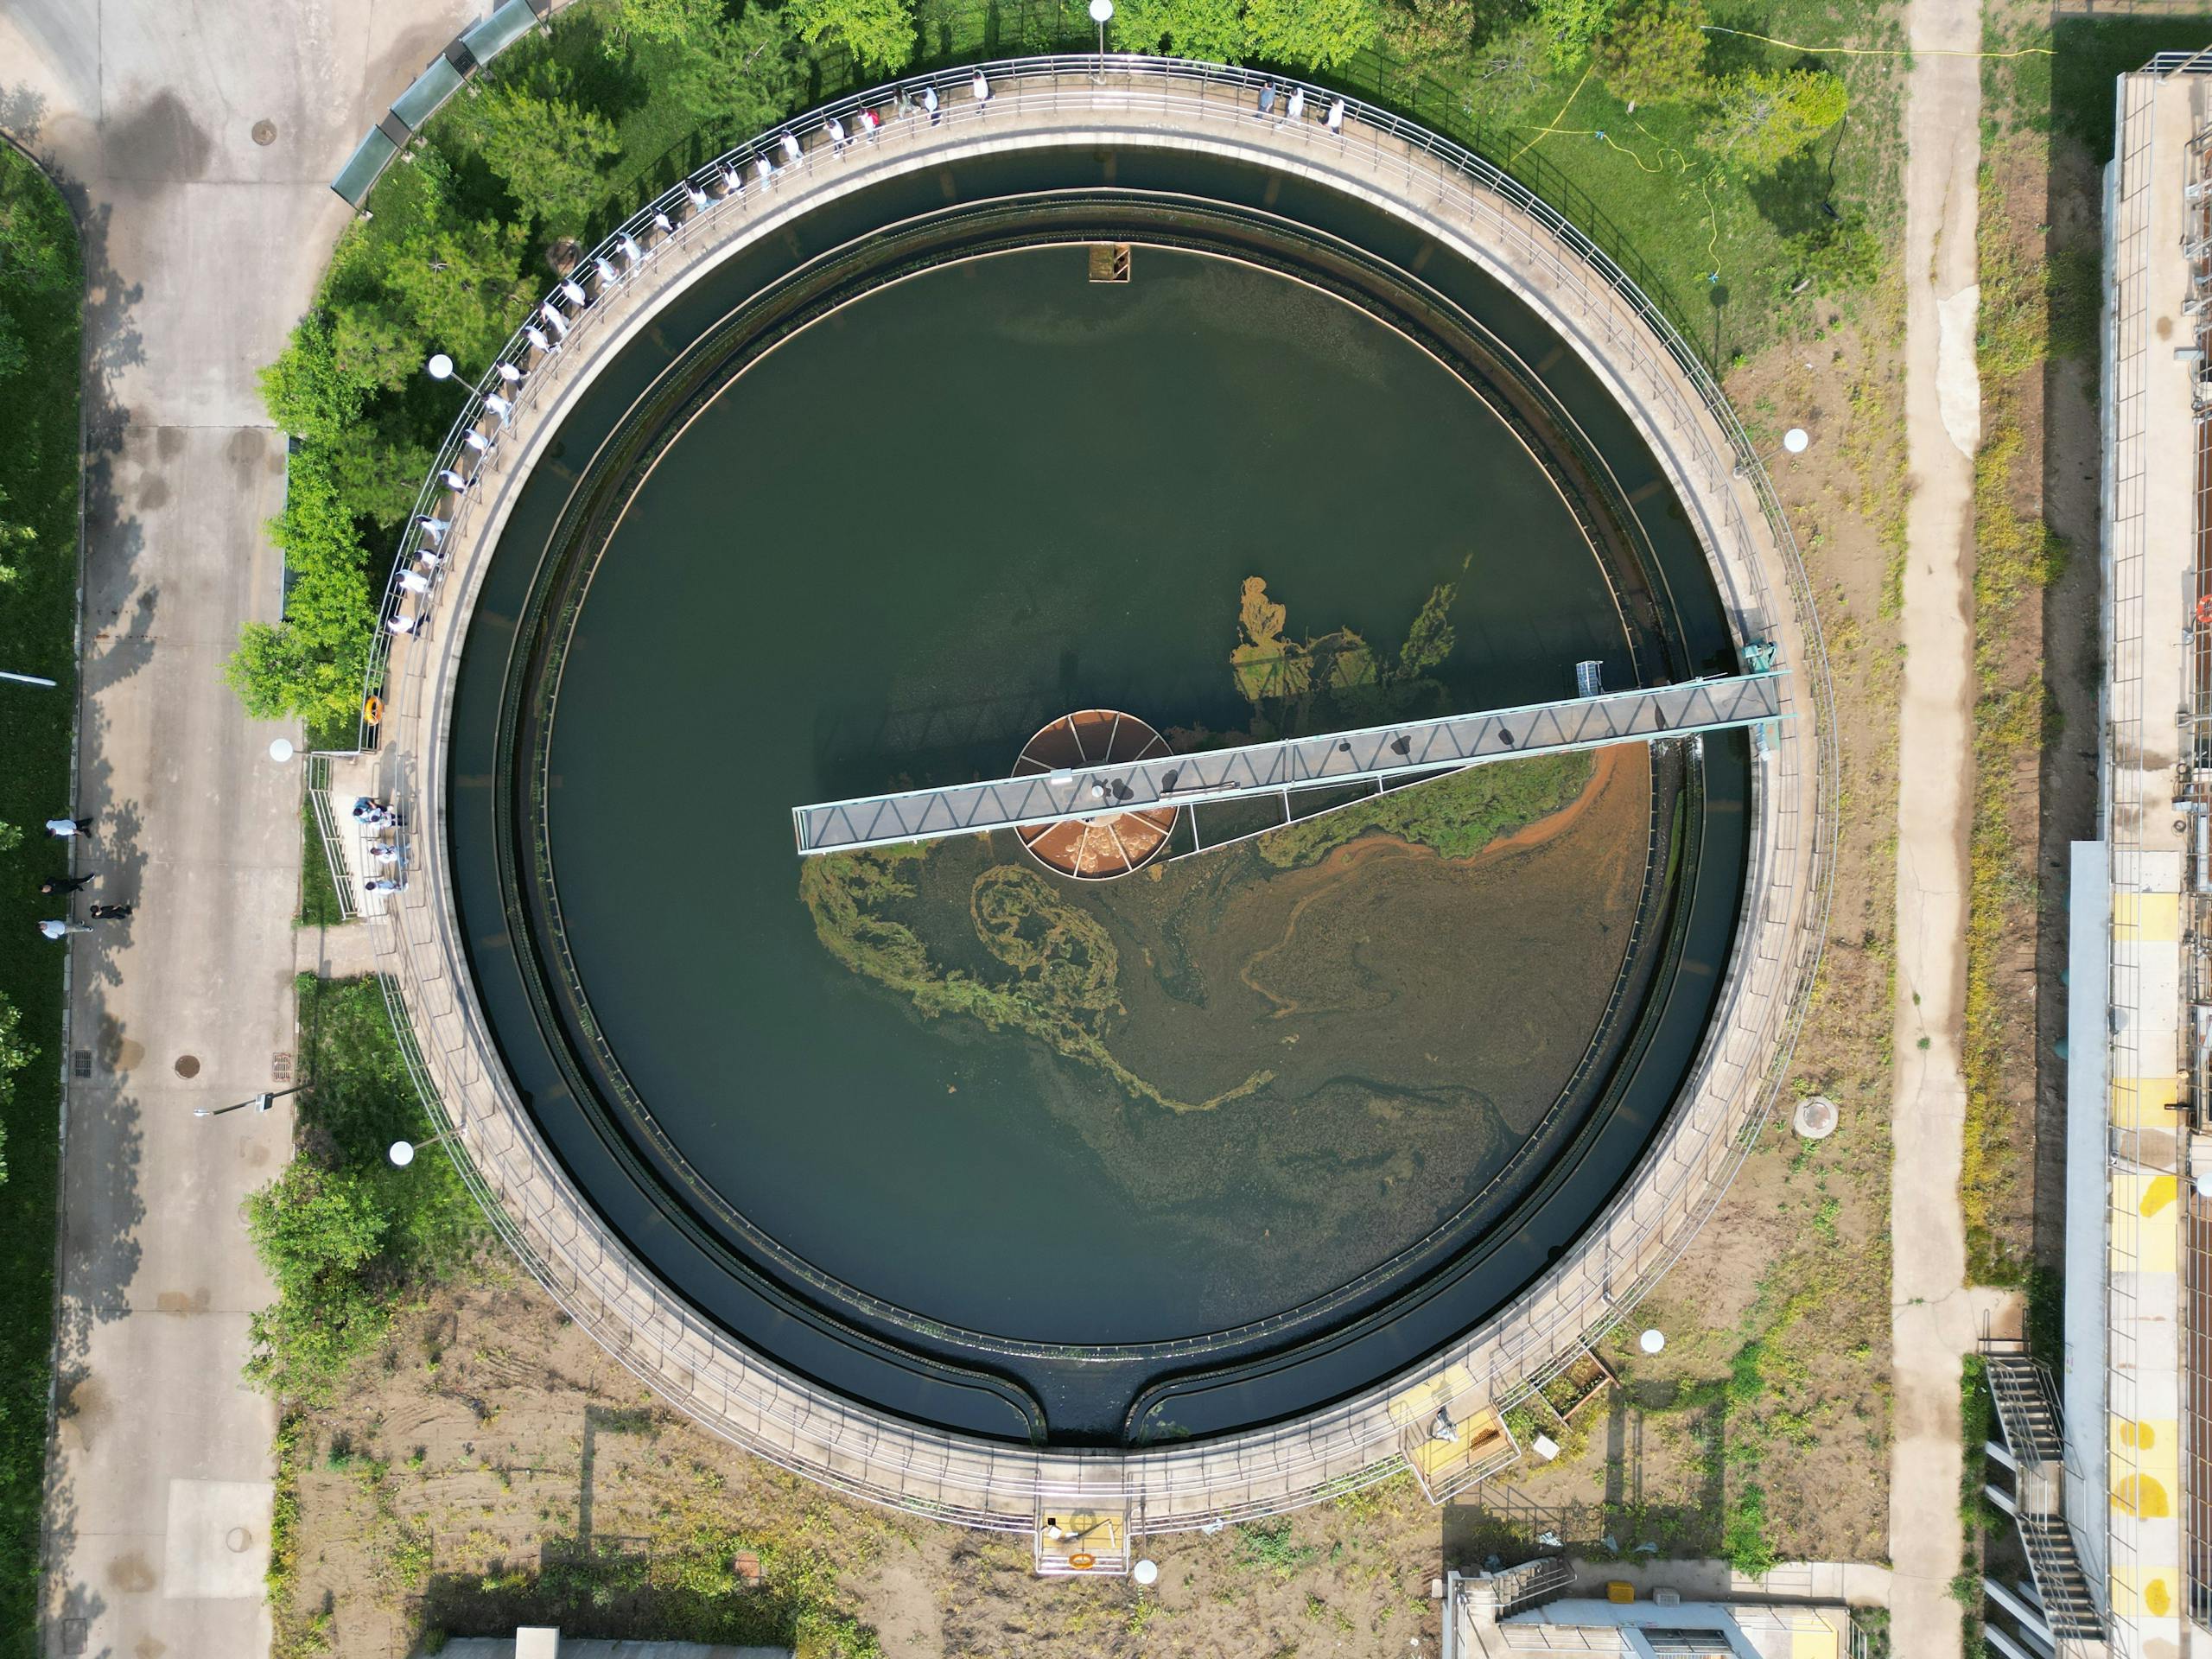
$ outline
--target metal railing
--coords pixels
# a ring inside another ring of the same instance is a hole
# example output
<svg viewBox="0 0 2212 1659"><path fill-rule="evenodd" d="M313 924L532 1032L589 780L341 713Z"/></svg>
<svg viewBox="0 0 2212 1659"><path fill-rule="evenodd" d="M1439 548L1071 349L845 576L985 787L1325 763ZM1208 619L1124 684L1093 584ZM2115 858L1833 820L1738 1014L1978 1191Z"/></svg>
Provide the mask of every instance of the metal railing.
<svg viewBox="0 0 2212 1659"><path fill-rule="evenodd" d="M340 922L353 920L358 912L350 867L341 850L340 833L329 796L332 756L317 753L308 756L305 777L306 789L327 868L335 893Z"/></svg>
<svg viewBox="0 0 2212 1659"><path fill-rule="evenodd" d="M1539 1388L1613 1328L1676 1259L1726 1190L1782 1085L1819 963L1830 887L1837 743L1820 623L1787 519L1744 429L1694 349L1597 245L1512 179L1462 147L1353 99L1326 125L1335 95L1312 86L1304 130L1268 129L1263 143L1344 187L1412 200L1574 325L1588 355L1646 415L1648 436L1712 519L1713 575L1741 639L1765 638L1789 619L1798 635L1791 693L1811 702L1812 732L1793 721L1754 769L1757 843L1738 940L1674 1128L1554 1273L1461 1344L1483 1395L1503 1411ZM1375 1393L1275 1431L1125 1454L1076 1454L1004 1446L907 1426L804 1387L738 1347L645 1272L577 1198L512 1100L466 984L466 964L435 884L418 880L378 928L388 992L416 1081L465 1154L455 1160L500 1234L550 1291L645 1382L690 1414L770 1459L863 1497L984 1527L1027 1527L1037 1496L1141 1491L1153 1529L1199 1526L1315 1502L1388 1473L1394 1434ZM400 703L386 721L415 719L429 672L442 594L512 441L593 369L586 352L610 316L637 323L645 270L696 271L715 249L706 232L741 221L779 222L867 157L976 141L993 120L1096 137L1101 116L1128 142L1172 130L1253 150L1253 97L1270 79L1285 99L1296 83L1220 66L1088 54L1000 62L906 82L938 92L938 120L893 117L863 143L860 111L892 107L893 87L837 101L724 155L661 194L584 257L573 290L545 301L539 341L519 330L499 357L519 378L488 374L468 396L416 507L446 524L438 544L450 554L420 594L402 587L403 557L379 613L364 694ZM433 798L418 752L385 757L393 798ZM390 620L410 614L417 657L402 686L393 685ZM1764 522L1786 590L1774 594L1737 485ZM754 184L762 158L780 168L776 188ZM431 1023L430 1052L416 1039L415 1020ZM846 124L845 144L826 137L832 118ZM512 405L494 425L489 396ZM989 101L968 92L981 72Z"/></svg>
<svg viewBox="0 0 2212 1659"><path fill-rule="evenodd" d="M2146 1316L2162 1331L2171 1311L2141 1307L2135 1292L2142 1221L2121 1172L2141 1168L2144 1072L2169 1062L2139 1053L2137 1011L2141 1004L2140 943L2116 925L2120 896L2149 892L2143 849L2145 579L2149 474L2147 423L2149 196L2154 176L2154 81L2122 76L2119 83L2118 155L2110 208L2112 337L2104 404L2109 427L2103 645L2108 747L2101 800L2110 858L2110 963L2106 988L2112 1097L2106 1229L2106 1408L2111 1420L2133 1421L2139 1416L2136 1370L2155 1358L2139 1345ZM2104 1501L2107 1573L2114 1582L2139 1569L2139 1519L2130 1506ZM2107 1433L2109 1467L2092 1487L2100 1499L2129 1477L2140 1479L2143 1459L2135 1446ZM2107 1595L2107 1606L2114 1647L2139 1649L2144 1636L2136 1616Z"/></svg>

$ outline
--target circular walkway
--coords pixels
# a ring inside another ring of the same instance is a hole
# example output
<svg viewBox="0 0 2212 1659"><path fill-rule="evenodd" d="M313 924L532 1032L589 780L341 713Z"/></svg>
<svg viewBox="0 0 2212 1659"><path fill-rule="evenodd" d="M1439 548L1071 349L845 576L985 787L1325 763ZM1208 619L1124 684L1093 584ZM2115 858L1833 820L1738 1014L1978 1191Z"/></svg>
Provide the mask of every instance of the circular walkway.
<svg viewBox="0 0 2212 1659"><path fill-rule="evenodd" d="M887 119L873 139L833 145L825 121L860 132L861 108L890 109L888 88L817 111L790 124L806 146L794 162L773 133L710 165L637 216L602 250L618 277L559 331L535 318L550 353L518 336L505 357L526 372L500 422L476 398L439 461L473 478L460 494L427 485L424 501L451 518L436 590L388 598L414 620L404 639L379 625L380 780L430 852L374 925L379 962L420 1085L467 1154L459 1162L502 1236L569 1313L677 1409L773 1462L858 1495L973 1525L1034 1533L1048 1511L1120 1515L1131 1533L1212 1527L1337 1495L1409 1465L1437 1501L1514 1459L1503 1415L1608 1332L1676 1258L1726 1187L1782 1080L1819 956L1827 902L1834 771L1825 660L1804 575L1756 457L1695 355L1619 270L1542 203L1467 152L1383 112L1350 104L1332 130L1333 93L1308 87L1303 121L1257 118L1260 76L1216 66L1088 56L1008 61L957 71L933 77L938 114ZM1757 735L1747 892L1713 1021L1663 1136L1581 1240L1529 1293L1425 1365L1328 1409L1264 1431L1143 1451L1087 1452L1004 1445L921 1427L845 1401L777 1368L702 1319L637 1264L549 1155L502 1068L474 991L442 859L448 700L477 587L523 479L581 392L664 303L727 256L826 201L884 179L992 152L1063 146L1182 148L1272 167L1330 186L1405 219L1506 284L1592 367L1634 421L1699 531L1739 645L1771 644L1789 676L1784 718ZM757 156L778 166L774 185L758 183ZM462 432L481 429L489 448L464 449ZM727 162L747 187L725 197ZM1294 83L1274 80L1280 114Z"/></svg>

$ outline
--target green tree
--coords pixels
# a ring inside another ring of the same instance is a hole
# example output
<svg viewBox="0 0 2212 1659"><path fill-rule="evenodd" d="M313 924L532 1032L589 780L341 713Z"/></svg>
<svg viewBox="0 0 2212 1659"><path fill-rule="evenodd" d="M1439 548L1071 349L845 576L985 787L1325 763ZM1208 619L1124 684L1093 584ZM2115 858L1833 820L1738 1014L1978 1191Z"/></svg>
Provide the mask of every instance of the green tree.
<svg viewBox="0 0 2212 1659"><path fill-rule="evenodd" d="M480 222L417 226L390 250L377 274L401 315L410 318L419 338L463 363L486 364L505 340L524 303L519 283L529 240L528 228L520 223Z"/></svg>
<svg viewBox="0 0 2212 1659"><path fill-rule="evenodd" d="M632 41L660 45L680 45L700 32L728 21L728 10L722 0L620 0L613 26L606 38L606 49L610 56L621 56Z"/></svg>
<svg viewBox="0 0 2212 1659"><path fill-rule="evenodd" d="M1250 54L1264 61L1321 69L1336 68L1376 41L1381 32L1381 16L1375 0L1249 0L1245 15L1246 37Z"/></svg>
<svg viewBox="0 0 2212 1659"><path fill-rule="evenodd" d="M0 378L20 372L29 360L24 339L10 303L43 299L67 289L74 283L74 264L70 254L75 241L58 199L51 190L40 189L0 196Z"/></svg>
<svg viewBox="0 0 2212 1659"><path fill-rule="evenodd" d="M1607 86L1616 97L1632 104L1692 100L1705 90L1706 15L1703 0L1639 0L1617 17L1601 53L1601 71Z"/></svg>
<svg viewBox="0 0 2212 1659"><path fill-rule="evenodd" d="M1592 42L1605 31L1611 22L1615 0L1534 0L1532 12L1548 42L1554 63L1561 69L1579 67L1587 56Z"/></svg>
<svg viewBox="0 0 2212 1659"><path fill-rule="evenodd" d="M29 526L15 521L6 512L8 495L0 490L0 586L14 582L20 573L13 561L18 555L28 553L36 540L36 532Z"/></svg>
<svg viewBox="0 0 2212 1659"><path fill-rule="evenodd" d="M333 476L324 449L310 446L292 459L283 511L268 524L270 539L283 553L289 579L282 622L247 624L238 646L226 664L226 678L256 719L296 715L317 723L338 723L353 718L360 696L375 601L353 518Z"/></svg>
<svg viewBox="0 0 2212 1659"><path fill-rule="evenodd" d="M1751 72L1723 82L1713 112L1700 132L1698 143L1726 165L1751 175L1768 173L1805 148L1842 118L1847 106L1847 93L1841 79L1828 72L1796 69L1782 73Z"/></svg>
<svg viewBox="0 0 2212 1659"><path fill-rule="evenodd" d="M702 120L721 120L745 130L767 126L789 113L804 92L804 73L789 11L753 5L734 21L721 16L687 35L672 76L686 108Z"/></svg>
<svg viewBox="0 0 2212 1659"><path fill-rule="evenodd" d="M38 1052L35 1047L24 1041L19 1032L20 1013L14 1004L0 995L0 1183L6 1179L4 1125L7 1109L12 1104L14 1091L14 1074L27 1066Z"/></svg>
<svg viewBox="0 0 2212 1659"><path fill-rule="evenodd" d="M518 205L550 226L566 230L580 226L605 194L600 164L620 149L611 121L567 98L572 79L558 63L543 60L524 77L505 81L474 103L468 125L486 165L503 181Z"/></svg>
<svg viewBox="0 0 2212 1659"><path fill-rule="evenodd" d="M404 385L425 364L416 336L383 305L372 300L334 306L329 327L328 348L333 368L342 378L359 386L394 390Z"/></svg>
<svg viewBox="0 0 2212 1659"><path fill-rule="evenodd" d="M308 442L337 445L346 442L360 416L370 384L346 372L335 354L330 319L324 312L311 313L295 327L289 345L276 361L258 372L264 404L272 421L283 430Z"/></svg>
<svg viewBox="0 0 2212 1659"><path fill-rule="evenodd" d="M1241 60L1245 38L1240 0L1129 0L1118 7L1111 27L1113 42L1123 49L1143 53L1166 51L1183 57L1230 63Z"/></svg>
<svg viewBox="0 0 2212 1659"><path fill-rule="evenodd" d="M1472 0L1390 0L1382 11L1382 38L1389 52L1408 67L1423 73L1456 74L1465 70L1471 60L1478 17Z"/></svg>
<svg viewBox="0 0 2212 1659"><path fill-rule="evenodd" d="M785 9L798 35L808 46L818 48L825 40L848 52L861 67L881 73L893 73L903 68L912 58L916 42L911 0L790 0Z"/></svg>
<svg viewBox="0 0 2212 1659"><path fill-rule="evenodd" d="M354 1358L383 1338L391 1315L378 1268L389 1220L372 1187L364 1180L329 1170L311 1155L297 1157L275 1181L246 1198L245 1211L250 1237L278 1294L274 1305L252 1315L249 1329L256 1348L246 1373L281 1397L311 1404L325 1399Z"/></svg>

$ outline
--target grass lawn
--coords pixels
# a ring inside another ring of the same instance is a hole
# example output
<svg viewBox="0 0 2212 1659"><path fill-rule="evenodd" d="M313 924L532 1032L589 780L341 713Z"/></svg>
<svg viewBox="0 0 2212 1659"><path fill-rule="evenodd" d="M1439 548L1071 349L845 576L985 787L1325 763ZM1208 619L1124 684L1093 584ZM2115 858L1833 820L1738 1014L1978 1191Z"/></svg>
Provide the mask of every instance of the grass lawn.
<svg viewBox="0 0 2212 1659"><path fill-rule="evenodd" d="M301 808L303 842L300 901L295 925L303 927L334 927L345 924L347 918L341 909L334 876L315 816L312 799L303 798Z"/></svg>
<svg viewBox="0 0 2212 1659"><path fill-rule="evenodd" d="M0 208L31 217L39 234L66 251L67 281L46 299L6 297L28 347L22 370L0 380L8 440L0 445L0 485L9 520L31 528L37 539L11 558L18 577L0 588L0 667L60 680L55 690L0 683L0 798L7 822L30 830L18 849L0 855L0 992L21 1011L21 1035L37 1055L16 1077L4 1113L6 1179L0 1186L0 1653L29 1655L37 1651L39 1547L52 1319L63 1020L64 949L39 937L33 923L56 912L35 890L41 879L66 869L66 855L36 830L40 821L68 810L74 687L74 625L78 571L79 296L76 235L60 199L27 160L0 144Z"/></svg>

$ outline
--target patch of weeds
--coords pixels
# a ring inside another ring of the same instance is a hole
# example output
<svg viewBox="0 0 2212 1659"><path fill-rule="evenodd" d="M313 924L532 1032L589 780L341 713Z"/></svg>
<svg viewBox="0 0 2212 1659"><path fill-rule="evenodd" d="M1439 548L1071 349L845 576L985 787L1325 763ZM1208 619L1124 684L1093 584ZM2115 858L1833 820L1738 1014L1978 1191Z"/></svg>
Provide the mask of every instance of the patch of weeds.
<svg viewBox="0 0 2212 1659"><path fill-rule="evenodd" d="M1268 1570L1285 1580L1318 1557L1319 1551L1316 1547L1293 1542L1293 1522L1288 1516L1237 1524L1232 1560L1241 1567Z"/></svg>

